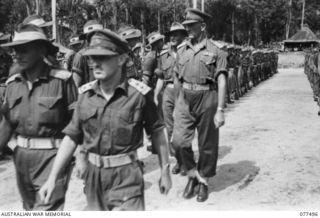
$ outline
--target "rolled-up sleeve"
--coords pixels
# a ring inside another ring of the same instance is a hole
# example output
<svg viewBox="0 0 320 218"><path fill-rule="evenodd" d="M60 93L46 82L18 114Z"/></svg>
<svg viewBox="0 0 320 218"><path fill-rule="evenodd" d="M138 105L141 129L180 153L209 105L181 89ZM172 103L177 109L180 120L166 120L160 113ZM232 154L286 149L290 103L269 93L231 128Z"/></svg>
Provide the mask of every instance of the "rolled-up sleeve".
<svg viewBox="0 0 320 218"><path fill-rule="evenodd" d="M79 98L77 102L75 104L74 110L71 121L69 123L64 129L63 132L64 134L69 136L76 144L82 144L83 140L83 133L81 128L80 117L79 104L80 106L80 95Z"/></svg>
<svg viewBox="0 0 320 218"><path fill-rule="evenodd" d="M165 127L165 125L162 118L161 117L153 100L152 101L152 97L151 93L148 93L145 97L145 104L143 109L144 127L147 133L150 134L154 133L161 130Z"/></svg>
<svg viewBox="0 0 320 218"><path fill-rule="evenodd" d="M221 51L223 50L218 50L217 54L216 67L216 71L214 76L217 81L218 76L222 73L224 73L227 77L227 62L228 64L227 59L228 55L227 52Z"/></svg>

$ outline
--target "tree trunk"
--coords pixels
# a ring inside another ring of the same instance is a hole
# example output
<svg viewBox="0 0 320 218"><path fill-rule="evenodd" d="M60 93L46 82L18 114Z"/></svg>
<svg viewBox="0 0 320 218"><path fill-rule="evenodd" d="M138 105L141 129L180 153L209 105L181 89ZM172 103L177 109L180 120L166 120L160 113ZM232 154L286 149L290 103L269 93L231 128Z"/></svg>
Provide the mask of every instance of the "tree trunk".
<svg viewBox="0 0 320 218"><path fill-rule="evenodd" d="M305 9L305 0L301 0L303 1L302 4L302 11L301 26L301 30L303 27L304 23Z"/></svg>
<svg viewBox="0 0 320 218"><path fill-rule="evenodd" d="M32 4L31 0L25 0L27 12L28 16L32 14L33 10Z"/></svg>
<svg viewBox="0 0 320 218"><path fill-rule="evenodd" d="M232 21L232 44L234 44L234 40L235 30L235 22L234 13L235 15L234 9L231 16L233 17L231 17Z"/></svg>
<svg viewBox="0 0 320 218"><path fill-rule="evenodd" d="M197 8L197 0L193 0L193 8Z"/></svg>
<svg viewBox="0 0 320 218"><path fill-rule="evenodd" d="M59 38L57 34L57 29L56 14L56 0L52 0L51 3L52 20L53 23L52 28L52 38L55 39L56 42L59 42Z"/></svg>
<svg viewBox="0 0 320 218"><path fill-rule="evenodd" d="M125 7L125 21L127 25L129 22L129 13L128 4L126 4Z"/></svg>
<svg viewBox="0 0 320 218"><path fill-rule="evenodd" d="M37 15L41 15L41 9L40 0L35 0L36 6L36 13Z"/></svg>
<svg viewBox="0 0 320 218"><path fill-rule="evenodd" d="M113 17L113 22L112 20L113 26L113 31L116 31L117 29L117 25L118 27L117 22L118 11L117 8L117 3L116 5L117 1L115 0L112 1Z"/></svg>
<svg viewBox="0 0 320 218"><path fill-rule="evenodd" d="M259 45L260 39L259 29L258 18L256 14L254 16L254 23L255 39L255 46Z"/></svg>
<svg viewBox="0 0 320 218"><path fill-rule="evenodd" d="M161 32L161 14L159 10L158 10L157 14L158 24L158 32Z"/></svg>
<svg viewBox="0 0 320 218"><path fill-rule="evenodd" d="M289 0L288 9L288 19L286 25L286 34L285 38L288 39L289 37L290 32L290 28L292 16L292 0Z"/></svg>

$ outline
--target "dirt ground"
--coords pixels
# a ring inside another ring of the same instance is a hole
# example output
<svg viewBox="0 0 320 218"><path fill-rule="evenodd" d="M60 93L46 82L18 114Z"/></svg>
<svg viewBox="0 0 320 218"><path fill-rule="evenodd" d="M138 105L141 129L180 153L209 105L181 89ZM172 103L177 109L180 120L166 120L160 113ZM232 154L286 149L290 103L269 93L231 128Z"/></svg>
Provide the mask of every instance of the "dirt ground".
<svg viewBox="0 0 320 218"><path fill-rule="evenodd" d="M228 106L226 114L226 124L220 131L220 148L217 175L211 179L209 188L210 194L209 199L203 203L198 203L195 198L188 200L182 199L182 192L187 181L186 177L172 175L173 187L167 196L159 195L158 186L159 170L157 166L157 157L148 153L144 147L140 151L140 156L146 165L145 184L146 210L153 210L251 210L314 210L319 211L320 207L320 156L320 148L319 144L320 138L320 125L317 113L317 107L313 99L311 89L302 68L279 69L279 73L253 89L238 101ZM6 210L22 210L20 198L16 187L14 167L11 160L0 162L0 211ZM83 183L73 175L69 187L67 194L66 210L82 210L85 205L85 198L83 194Z"/></svg>

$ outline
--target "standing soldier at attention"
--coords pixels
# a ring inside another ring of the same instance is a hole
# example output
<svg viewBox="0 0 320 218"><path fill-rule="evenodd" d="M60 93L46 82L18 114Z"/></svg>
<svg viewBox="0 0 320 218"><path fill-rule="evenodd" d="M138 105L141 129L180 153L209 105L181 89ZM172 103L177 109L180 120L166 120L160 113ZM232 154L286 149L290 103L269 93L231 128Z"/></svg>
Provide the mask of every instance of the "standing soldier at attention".
<svg viewBox="0 0 320 218"><path fill-rule="evenodd" d="M125 63L128 57L129 48L126 41L110 30L101 30L93 33L90 44L84 55L89 56L92 63L94 76L96 80L80 87L80 95L71 122L63 131L66 135L59 150L56 160L47 181L40 191L40 195L45 202L49 200L55 189L56 180L59 173L70 159L77 145L83 144L88 161L88 167L84 176L85 182L85 191L89 210L144 210L144 183L142 169L137 156L137 149L143 145L143 126L151 133L153 143L156 147L161 169L161 177L159 182L160 192L167 193L171 187L171 181L169 169L167 142L164 131L164 125L158 114L156 107L150 94L150 88L141 82L133 79L126 80Z"/></svg>
<svg viewBox="0 0 320 218"><path fill-rule="evenodd" d="M126 64L127 70L127 77L129 78L133 78L141 81L142 77L141 60L139 56L138 55L134 53L133 49L141 40L141 31L132 27L128 27L124 29L119 29L119 35L128 42L129 48L130 48L129 55L129 59Z"/></svg>
<svg viewBox="0 0 320 218"><path fill-rule="evenodd" d="M171 26L170 30L167 34L170 38L170 42L171 48L164 50L160 53L160 58L161 66L160 71L157 72L158 81L155 90L155 95L154 100L158 106L158 97L164 86L164 89L162 103L162 107L163 115L167 130L169 140L171 140L173 129L174 118L173 117L173 113L175 105L175 100L177 97L177 91L174 85L176 78L174 70L178 56L177 58L177 49L183 46L183 42L187 35L187 32L182 24L175 22ZM182 175L185 175L185 171L181 169L181 159L178 153L174 151L174 149L170 143L169 143L171 155L175 156L177 162L172 171L173 174L177 174L181 172Z"/></svg>
<svg viewBox="0 0 320 218"><path fill-rule="evenodd" d="M188 199L194 196L195 187L199 185L197 200L199 202L207 201L208 196L208 180L216 174L216 168L218 156L219 138L219 129L225 122L224 112L227 78L227 53L217 48L211 40L207 38L206 31L206 23L211 16L196 9L187 9L186 19L183 23L186 27L189 34L190 42L186 42L178 51L178 72L181 85L179 96L175 108L175 118L173 134L173 145L179 153L182 159L183 166L187 170L188 182L183 193L183 197ZM195 129L197 129L198 135L199 158L196 163L192 147L192 141L194 137Z"/></svg>
<svg viewBox="0 0 320 218"><path fill-rule="evenodd" d="M58 51L58 48L52 45L39 27L32 25L20 25L11 43L1 45L14 48L16 60L20 70L8 79L4 104L2 109L4 116L1 121L0 126L0 148L6 145L12 135L16 138L17 145L14 150L14 160L17 182L25 210L62 210L65 202L65 195L71 171L70 161L57 177L57 186L55 191L49 201L44 204L39 198L38 191L48 177L51 168L61 141L64 135L61 130L69 123L73 110L74 103L77 97L77 89L72 79L70 72L63 70L53 68L44 61L45 57Z"/></svg>

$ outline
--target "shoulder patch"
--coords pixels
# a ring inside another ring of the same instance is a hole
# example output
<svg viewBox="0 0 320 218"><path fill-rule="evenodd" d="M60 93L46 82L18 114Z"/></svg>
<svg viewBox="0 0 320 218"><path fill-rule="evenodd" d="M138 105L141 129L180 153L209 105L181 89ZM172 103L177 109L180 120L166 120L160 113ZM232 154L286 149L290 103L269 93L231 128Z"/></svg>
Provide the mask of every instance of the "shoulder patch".
<svg viewBox="0 0 320 218"><path fill-rule="evenodd" d="M72 73L66 70L62 69L53 69L51 70L49 75L55 78L56 78L60 79L65 80L69 79L72 75Z"/></svg>
<svg viewBox="0 0 320 218"><path fill-rule="evenodd" d="M78 90L79 94L85 93L87 91L93 88L93 85L98 81L96 80L89 82L79 87Z"/></svg>
<svg viewBox="0 0 320 218"><path fill-rule="evenodd" d="M7 85L12 82L16 80L16 78L21 78L21 74L19 73L15 73L17 74L14 74L8 78L5 84Z"/></svg>
<svg viewBox="0 0 320 218"><path fill-rule="evenodd" d="M151 89L151 88L142 82L131 78L131 79L128 80L129 85L138 90L141 94L146 95Z"/></svg>

